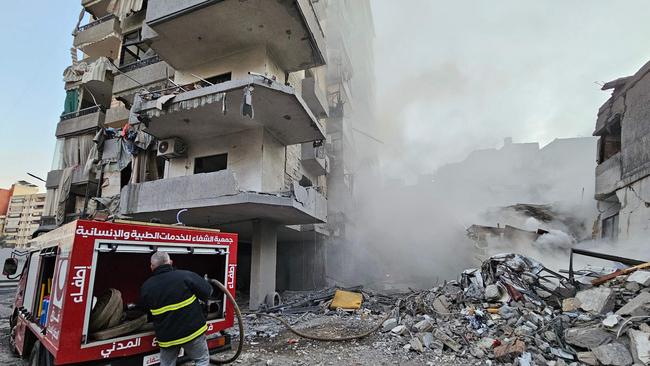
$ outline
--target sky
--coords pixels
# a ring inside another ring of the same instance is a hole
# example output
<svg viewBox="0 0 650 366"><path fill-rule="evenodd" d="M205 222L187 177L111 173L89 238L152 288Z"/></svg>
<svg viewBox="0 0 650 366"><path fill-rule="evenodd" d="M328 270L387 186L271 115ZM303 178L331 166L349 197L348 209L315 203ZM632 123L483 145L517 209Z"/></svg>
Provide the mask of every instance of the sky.
<svg viewBox="0 0 650 366"><path fill-rule="evenodd" d="M512 136L515 141L538 141L545 144L557 137L589 136L595 123L596 111L609 95L596 84L633 73L650 58L647 38L650 33L645 0L630 0L626 2L562 0L535 1L509 0L491 1L371 0L376 31L377 114L389 155L399 158L387 163L412 172L430 172L444 163L461 160L473 149L499 146L504 137ZM8 1L0 14L5 56L0 61L0 79L4 87L0 91L2 142L0 149L0 187L7 187L17 180L24 179L36 183L26 172L45 178L50 168L55 141L54 130L63 106L64 95L62 72L70 63L71 31L79 14L80 4L77 0L51 1L40 0L27 10L21 2Z"/></svg>
<svg viewBox="0 0 650 366"><path fill-rule="evenodd" d="M504 137L512 137L515 142L539 142L543 145L557 138L592 135L598 109L609 96L609 91L601 91L599 83L632 74L650 59L647 39L650 34L650 23L645 18L648 1L570 0L528 1L516 0L482 1L392 0L372 0L376 29L376 65L379 118L384 134L383 139L393 142L386 152L394 159L387 159L387 171L406 173L431 172L444 163L462 160L474 149L501 147Z"/></svg>

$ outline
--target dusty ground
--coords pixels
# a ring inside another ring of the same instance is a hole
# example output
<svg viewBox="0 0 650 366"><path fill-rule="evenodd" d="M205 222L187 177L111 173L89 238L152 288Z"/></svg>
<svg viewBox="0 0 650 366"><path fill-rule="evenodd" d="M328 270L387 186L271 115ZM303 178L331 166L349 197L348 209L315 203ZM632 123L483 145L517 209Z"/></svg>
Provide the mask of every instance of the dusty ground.
<svg viewBox="0 0 650 366"><path fill-rule="evenodd" d="M431 349L422 354L403 349L386 334L375 334L359 341L341 343L312 341L299 338L272 320L247 318L246 323L246 331L247 337L245 349L237 363L245 365L447 365L467 365L467 359L459 358L451 354L437 355ZM327 317L317 317L305 316L297 320L296 327L309 333L328 336L357 334L370 327L381 319L374 317L364 318L334 315ZM8 318L10 314L15 289L0 289L0 365L20 365L24 363L10 351ZM473 365L485 365L477 360Z"/></svg>
<svg viewBox="0 0 650 366"><path fill-rule="evenodd" d="M387 333L376 333L362 340L347 342L324 342L307 340L298 337L273 321L265 319L255 319L249 316L245 320L247 335L245 351L237 362L248 365L468 365L468 358L458 358L450 353L440 354L428 349L422 354L406 350ZM362 317L345 315L319 316L306 315L299 319L294 319L296 327L306 333L322 336L336 336L358 334L378 323L381 319L375 316ZM481 361L477 360L469 365L486 365Z"/></svg>

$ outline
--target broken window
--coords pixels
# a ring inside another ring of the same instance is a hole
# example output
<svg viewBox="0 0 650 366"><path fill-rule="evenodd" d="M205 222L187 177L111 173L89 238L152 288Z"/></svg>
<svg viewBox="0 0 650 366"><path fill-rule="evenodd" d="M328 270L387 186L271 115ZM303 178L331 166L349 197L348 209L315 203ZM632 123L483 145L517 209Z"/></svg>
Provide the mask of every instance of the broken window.
<svg viewBox="0 0 650 366"><path fill-rule="evenodd" d="M601 136L598 142L598 164L602 163L621 151L621 127L620 118L617 121L609 125L606 130Z"/></svg>
<svg viewBox="0 0 650 366"><path fill-rule="evenodd" d="M218 75L205 79L207 81L212 84L217 84L229 81L232 79L232 72L222 74Z"/></svg>
<svg viewBox="0 0 650 366"><path fill-rule="evenodd" d="M120 67L127 65L129 65L148 58L155 55L153 51L147 43L142 41L141 34L141 29L125 34L123 38L120 60Z"/></svg>
<svg viewBox="0 0 650 366"><path fill-rule="evenodd" d="M214 172L227 169L227 154L220 154L216 155L195 158L194 170L194 174L207 173Z"/></svg>
<svg viewBox="0 0 650 366"><path fill-rule="evenodd" d="M619 217L619 213L602 220L602 238L612 240L617 240L618 235Z"/></svg>

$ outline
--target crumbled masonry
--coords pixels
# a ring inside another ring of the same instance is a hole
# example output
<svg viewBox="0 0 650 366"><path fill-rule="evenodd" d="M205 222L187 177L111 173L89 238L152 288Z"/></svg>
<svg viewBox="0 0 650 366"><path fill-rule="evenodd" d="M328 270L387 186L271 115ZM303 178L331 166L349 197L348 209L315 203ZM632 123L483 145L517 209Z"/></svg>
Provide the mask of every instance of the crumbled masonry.
<svg viewBox="0 0 650 366"><path fill-rule="evenodd" d="M359 289L347 289L363 293L364 300L360 310L329 310L334 288L314 293L307 297L294 296L291 302L266 310L292 319L291 323L305 332L334 336L343 323L345 335L360 333L377 325L381 318L390 315L381 325L378 333L371 335L372 347L407 361L426 360L472 365L634 365L650 365L650 289L643 280L650 272L635 272L617 277L599 286L584 284L607 273L597 273L574 282L547 269L534 259L516 254L505 254L491 257L483 263L480 270L464 270L459 281L449 281L429 289L389 295ZM283 330L282 326L250 314L246 320L249 340L278 336ZM632 289L627 285L631 281L639 285Z"/></svg>

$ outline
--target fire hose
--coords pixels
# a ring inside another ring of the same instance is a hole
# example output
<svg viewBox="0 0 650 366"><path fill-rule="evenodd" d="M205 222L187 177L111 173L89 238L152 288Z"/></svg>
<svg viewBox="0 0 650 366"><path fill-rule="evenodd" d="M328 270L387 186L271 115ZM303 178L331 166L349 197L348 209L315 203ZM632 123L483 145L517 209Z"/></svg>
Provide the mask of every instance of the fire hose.
<svg viewBox="0 0 650 366"><path fill-rule="evenodd" d="M377 331L387 319L391 316L392 312L388 312L374 327L360 334L340 337L325 337L308 334L296 329L284 319L275 315L257 312L247 313L248 314L271 318L281 323L290 331L300 337L311 340L320 341L338 342L347 341L364 338ZM213 356L209 359L211 364L226 364L234 362L240 355L243 349L244 337L244 331L242 314L233 296L222 283L214 279L207 280L225 293L229 301L233 302L236 318L237 316L239 331L239 342L235 354L226 360L222 360L218 359Z"/></svg>

